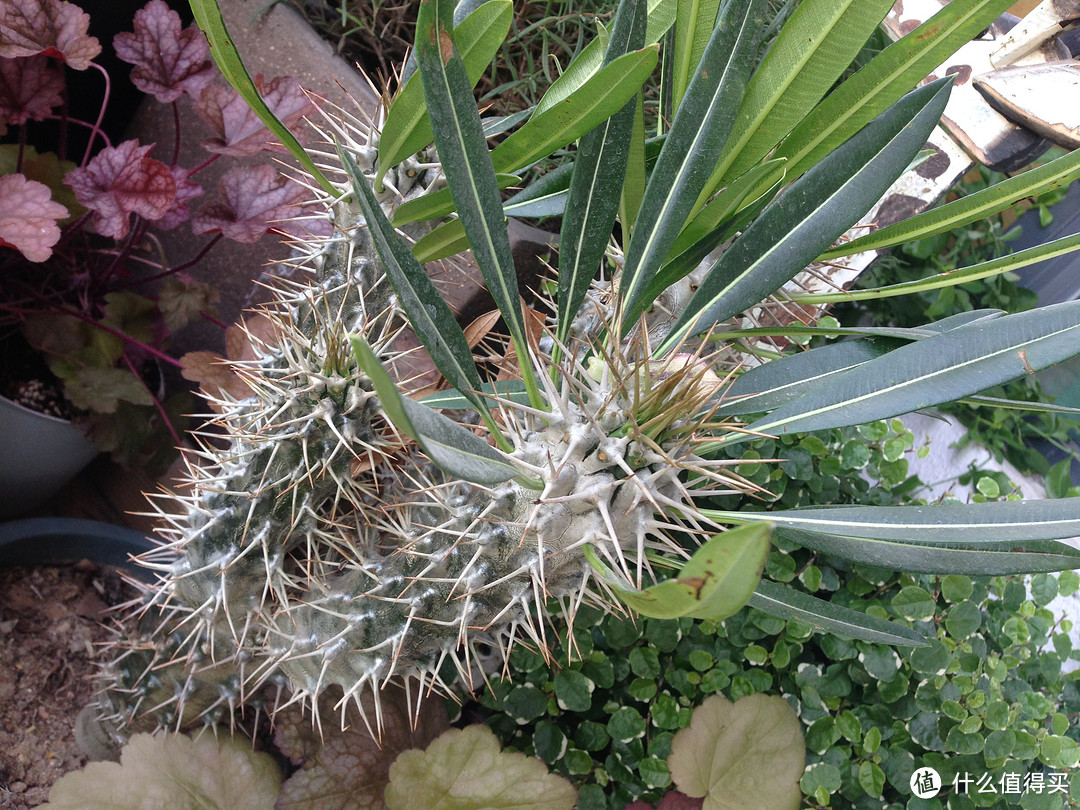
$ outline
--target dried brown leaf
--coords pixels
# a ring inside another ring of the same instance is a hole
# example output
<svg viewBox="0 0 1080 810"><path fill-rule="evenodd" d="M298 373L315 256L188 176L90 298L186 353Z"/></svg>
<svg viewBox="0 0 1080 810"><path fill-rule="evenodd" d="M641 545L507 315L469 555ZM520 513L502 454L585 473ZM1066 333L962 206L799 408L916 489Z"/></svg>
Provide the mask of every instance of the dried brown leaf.
<svg viewBox="0 0 1080 810"><path fill-rule="evenodd" d="M481 315L464 328L464 334L467 342L470 348L475 348L480 342L485 337L489 334L501 317L501 313L497 309Z"/></svg>

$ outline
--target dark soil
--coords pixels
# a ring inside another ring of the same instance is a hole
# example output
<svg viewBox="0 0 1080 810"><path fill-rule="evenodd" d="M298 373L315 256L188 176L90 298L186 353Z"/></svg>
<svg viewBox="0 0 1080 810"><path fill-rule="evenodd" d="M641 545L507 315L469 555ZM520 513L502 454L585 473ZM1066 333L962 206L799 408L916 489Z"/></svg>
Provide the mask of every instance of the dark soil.
<svg viewBox="0 0 1080 810"><path fill-rule="evenodd" d="M91 679L105 656L100 646L111 636L105 624L107 607L121 603L128 595L128 589L117 572L85 562L65 567L8 568L0 570L0 808L18 810L35 807L47 800L50 787L62 774L82 766L86 760L73 735L74 720L82 708L90 702L94 689Z"/></svg>

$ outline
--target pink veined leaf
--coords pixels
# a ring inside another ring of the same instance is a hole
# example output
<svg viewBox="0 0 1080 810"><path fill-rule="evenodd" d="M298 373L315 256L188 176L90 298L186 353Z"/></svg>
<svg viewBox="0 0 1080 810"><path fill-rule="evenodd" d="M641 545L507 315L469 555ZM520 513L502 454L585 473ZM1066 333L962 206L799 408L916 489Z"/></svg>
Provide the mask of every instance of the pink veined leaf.
<svg viewBox="0 0 1080 810"><path fill-rule="evenodd" d="M130 225L130 214L134 213L148 220L156 220L165 216L173 206L177 196L177 185L170 167L146 156L154 146L140 146L136 140L128 140L116 146L103 149L83 168L78 168L67 173L64 180L73 190L79 203L94 212L94 224L99 233L118 239L127 235Z"/></svg>
<svg viewBox="0 0 1080 810"><path fill-rule="evenodd" d="M283 220L275 225L274 230L284 235L295 237L302 241L307 241L313 238L326 238L332 236L334 232L334 225L326 216L326 208L324 204L315 202L301 202L294 206L288 218Z"/></svg>
<svg viewBox="0 0 1080 810"><path fill-rule="evenodd" d="M224 199L204 204L192 218L192 231L197 234L220 231L224 236L238 242L251 243L270 230L283 231L281 220L295 215L299 204L307 197L307 190L266 164L252 167L240 167L229 170L220 182L220 191Z"/></svg>
<svg viewBox="0 0 1080 810"><path fill-rule="evenodd" d="M267 149L284 150L234 89L212 84L203 90L196 105L196 111L215 133L215 137L205 140L202 145L207 151L235 156L250 156ZM257 91L280 121L299 138L304 134L301 128L302 119L317 109L295 79L289 76L281 76L267 82L261 73L253 77Z"/></svg>
<svg viewBox="0 0 1080 810"><path fill-rule="evenodd" d="M43 262L51 256L53 247L62 235L57 222L68 217L68 210L62 205L51 200L51 190L42 183L26 179L22 174L0 175L0 243L17 249L32 262Z"/></svg>
<svg viewBox="0 0 1080 810"><path fill-rule="evenodd" d="M176 192L173 204L165 214L154 221L155 227L165 230L170 230L187 221L191 217L189 202L203 194L203 187L189 179L189 170L173 165L170 169L176 184Z"/></svg>
<svg viewBox="0 0 1080 810"><path fill-rule="evenodd" d="M88 33L90 16L75 5L65 0L0 0L0 56L9 58L42 54L60 59L76 70L86 70L101 50L100 42Z"/></svg>
<svg viewBox="0 0 1080 810"><path fill-rule="evenodd" d="M119 58L136 66L131 73L132 82L142 91L153 95L160 103L170 103L186 93L195 99L213 81L215 74L205 36L195 26L182 30L180 17L162 0L152 0L134 14L134 32L124 32L117 35L112 43Z"/></svg>
<svg viewBox="0 0 1080 810"><path fill-rule="evenodd" d="M51 114L53 108L61 104L64 87L64 78L61 70L56 67L48 57L40 55L21 58L0 58L0 114L6 122L17 125L25 124L30 119L41 121Z"/></svg>

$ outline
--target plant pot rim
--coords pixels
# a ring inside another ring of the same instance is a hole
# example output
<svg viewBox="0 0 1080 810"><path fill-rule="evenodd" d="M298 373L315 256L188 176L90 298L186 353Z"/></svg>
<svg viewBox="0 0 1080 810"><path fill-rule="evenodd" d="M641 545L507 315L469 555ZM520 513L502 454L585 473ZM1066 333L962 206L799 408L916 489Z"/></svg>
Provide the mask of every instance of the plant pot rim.
<svg viewBox="0 0 1080 810"><path fill-rule="evenodd" d="M0 400L19 411L27 413L55 423L68 425L74 423L69 419L65 419L41 412L21 404L5 396L0 395Z"/></svg>
<svg viewBox="0 0 1080 810"><path fill-rule="evenodd" d="M141 569L133 564L132 557L156 548L158 544L145 534L131 528L87 519L46 517L23 519L0 523L0 566L31 565L39 564L56 565L74 563L87 558L98 563L124 568L149 578L152 573L147 569Z"/></svg>

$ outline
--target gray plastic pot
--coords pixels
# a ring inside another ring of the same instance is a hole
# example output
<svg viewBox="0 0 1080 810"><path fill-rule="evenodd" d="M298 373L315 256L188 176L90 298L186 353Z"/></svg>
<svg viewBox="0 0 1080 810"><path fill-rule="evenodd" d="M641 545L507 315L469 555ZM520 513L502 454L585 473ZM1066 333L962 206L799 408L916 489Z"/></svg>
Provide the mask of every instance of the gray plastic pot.
<svg viewBox="0 0 1080 810"><path fill-rule="evenodd" d="M155 543L143 533L130 528L90 520L70 518L33 518L0 523L0 567L23 565L55 565L77 562L86 558L99 564L125 568L134 575L150 578L153 572L131 565L131 558L155 548Z"/></svg>
<svg viewBox="0 0 1080 810"><path fill-rule="evenodd" d="M16 516L42 505L75 476L97 455L98 450L75 425L68 421L36 412L0 396L0 519Z"/></svg>

